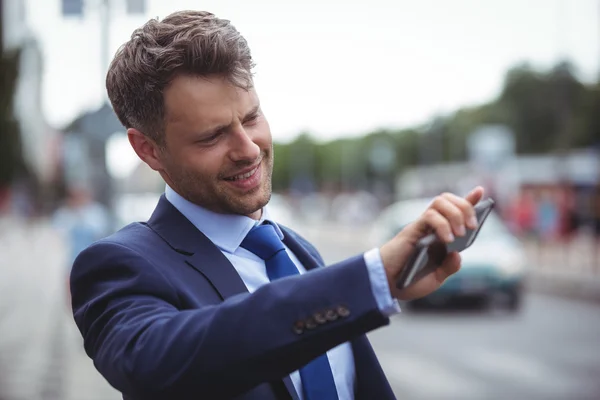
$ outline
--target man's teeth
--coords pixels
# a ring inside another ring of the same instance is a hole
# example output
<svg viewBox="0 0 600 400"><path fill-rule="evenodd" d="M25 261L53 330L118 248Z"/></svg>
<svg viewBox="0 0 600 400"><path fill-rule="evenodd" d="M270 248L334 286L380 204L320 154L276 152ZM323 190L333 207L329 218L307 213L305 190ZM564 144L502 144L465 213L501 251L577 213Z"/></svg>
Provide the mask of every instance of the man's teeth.
<svg viewBox="0 0 600 400"><path fill-rule="evenodd" d="M256 172L257 168L255 168L247 173L235 176L231 178L228 179L230 180L239 180L248 178L254 174Z"/></svg>

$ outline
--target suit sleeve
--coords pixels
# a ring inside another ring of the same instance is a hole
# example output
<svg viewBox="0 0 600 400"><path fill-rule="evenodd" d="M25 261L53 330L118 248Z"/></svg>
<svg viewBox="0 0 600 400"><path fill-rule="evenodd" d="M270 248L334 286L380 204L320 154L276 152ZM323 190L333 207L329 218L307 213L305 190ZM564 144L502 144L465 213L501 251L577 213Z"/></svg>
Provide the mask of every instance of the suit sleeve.
<svg viewBox="0 0 600 400"><path fill-rule="evenodd" d="M86 352L94 361L96 367L112 386L129 396L156 399L172 398L185 399L213 393L226 397L238 395L261 383L282 378L333 347L389 323L389 319L380 312L371 290L368 273L362 255L325 268L320 268L305 274L281 279L266 285L251 294L245 293L227 299L222 303L191 310L178 310L178 291L152 263L136 252L119 244L105 241L97 243L80 254L74 265L71 276L71 287L74 318L83 336ZM317 318L318 324L304 324L316 313L329 318Z"/></svg>

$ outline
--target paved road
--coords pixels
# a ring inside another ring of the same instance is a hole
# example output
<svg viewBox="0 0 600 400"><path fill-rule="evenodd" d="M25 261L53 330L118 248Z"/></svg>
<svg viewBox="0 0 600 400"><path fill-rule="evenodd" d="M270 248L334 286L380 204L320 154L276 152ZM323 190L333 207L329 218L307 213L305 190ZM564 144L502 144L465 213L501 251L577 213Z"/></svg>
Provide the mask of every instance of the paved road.
<svg viewBox="0 0 600 400"><path fill-rule="evenodd" d="M433 399L499 399L555 400L600 399L600 314L598 307L587 303L534 295L526 298L525 306L518 315L478 310L463 310L406 312L394 318L389 326L371 333L370 337L384 369L398 398L404 400Z"/></svg>
<svg viewBox="0 0 600 400"><path fill-rule="evenodd" d="M73 330L70 333L70 341L71 345L68 357L69 361L67 386L66 389L68 400L118 400L122 399L121 394L111 387L95 369L92 362L83 351L82 342L78 333Z"/></svg>

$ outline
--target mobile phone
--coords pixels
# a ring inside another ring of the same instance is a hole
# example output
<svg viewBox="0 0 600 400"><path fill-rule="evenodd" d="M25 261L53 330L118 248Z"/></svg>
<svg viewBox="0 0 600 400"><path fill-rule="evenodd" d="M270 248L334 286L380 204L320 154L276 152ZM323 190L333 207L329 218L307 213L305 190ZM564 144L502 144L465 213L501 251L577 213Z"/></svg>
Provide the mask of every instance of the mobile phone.
<svg viewBox="0 0 600 400"><path fill-rule="evenodd" d="M488 198L477 203L474 207L478 224L477 228L473 229L467 229L465 236L457 237L452 243L443 243L435 234L431 234L423 238L416 244L416 248L401 272L396 284L399 289L403 289L419 280L439 267L449 252L460 252L471 246L475 240L482 226L494 207L495 203L493 199Z"/></svg>

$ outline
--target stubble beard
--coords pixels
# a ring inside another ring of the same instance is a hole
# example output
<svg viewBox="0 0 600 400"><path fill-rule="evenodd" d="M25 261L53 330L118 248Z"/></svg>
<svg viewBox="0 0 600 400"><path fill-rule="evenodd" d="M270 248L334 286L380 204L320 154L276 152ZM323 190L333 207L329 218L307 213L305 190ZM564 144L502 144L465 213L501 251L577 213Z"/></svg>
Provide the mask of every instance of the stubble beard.
<svg viewBox="0 0 600 400"><path fill-rule="evenodd" d="M180 171L176 176L172 175L170 177L174 185L174 189L190 202L212 211L223 214L250 215L264 207L270 201L272 189L273 154L272 150L269 154L265 154L261 162L262 166L262 181L260 185L242 196L236 195L228 188L226 183L216 177L212 177L208 179L209 186L207 186L206 177L199 175L192 171Z"/></svg>

